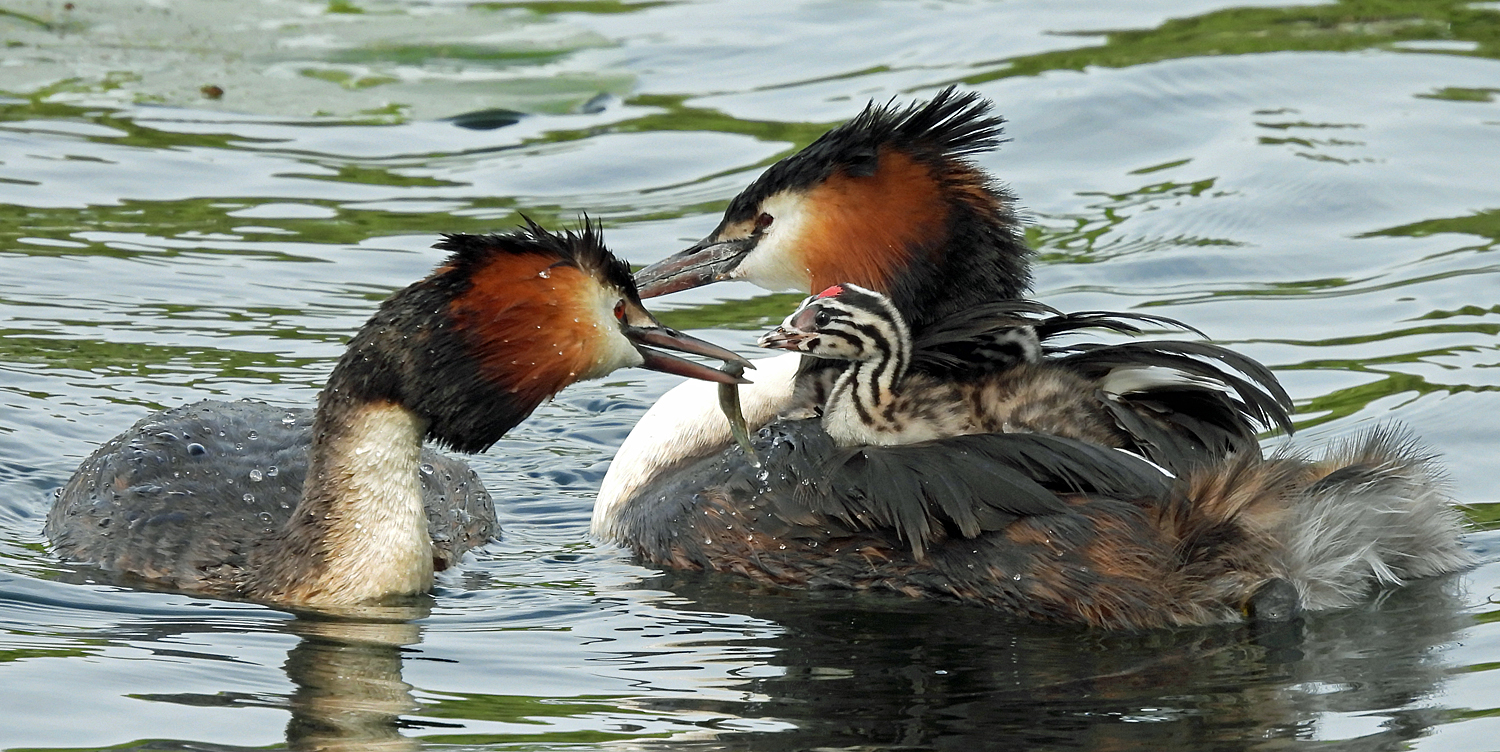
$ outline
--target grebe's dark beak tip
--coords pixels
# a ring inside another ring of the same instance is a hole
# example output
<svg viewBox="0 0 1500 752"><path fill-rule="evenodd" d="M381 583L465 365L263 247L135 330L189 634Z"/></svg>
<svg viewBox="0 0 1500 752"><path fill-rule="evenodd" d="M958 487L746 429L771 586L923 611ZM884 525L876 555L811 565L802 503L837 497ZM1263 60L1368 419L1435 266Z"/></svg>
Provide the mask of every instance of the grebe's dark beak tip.
<svg viewBox="0 0 1500 752"><path fill-rule="evenodd" d="M696 362L687 360L649 347L637 345L637 350L641 353L643 360L641 367L661 372L702 380L725 384L742 385L752 383L743 378Z"/></svg>
<svg viewBox="0 0 1500 752"><path fill-rule="evenodd" d="M632 341L645 360L643 367L689 377L725 383L744 383L743 380L725 381L739 376L689 361L652 349L646 345L680 351L744 366L750 364L742 356L712 343L665 327L656 326L642 327L628 326L623 329L626 337Z"/></svg>
<svg viewBox="0 0 1500 752"><path fill-rule="evenodd" d="M743 357L732 351L707 341L664 326L627 326L624 331L627 338L638 344L660 347L698 355L730 363L749 363Z"/></svg>

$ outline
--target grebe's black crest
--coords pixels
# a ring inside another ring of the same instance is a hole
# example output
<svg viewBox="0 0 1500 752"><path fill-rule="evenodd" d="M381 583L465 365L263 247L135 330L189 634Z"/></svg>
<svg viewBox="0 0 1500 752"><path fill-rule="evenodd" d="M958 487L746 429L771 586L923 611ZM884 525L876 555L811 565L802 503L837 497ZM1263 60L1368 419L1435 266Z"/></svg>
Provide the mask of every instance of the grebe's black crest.
<svg viewBox="0 0 1500 752"><path fill-rule="evenodd" d="M433 248L453 253L441 267L446 272L456 273L461 279L471 279L475 270L482 267L493 254L535 254L556 256L560 265L571 265L638 298L638 294L628 263L611 252L604 244L600 225L586 215L581 218L582 226L579 230L548 231L529 217L521 215L527 225L509 233L480 235L447 232Z"/></svg>
<svg viewBox="0 0 1500 752"><path fill-rule="evenodd" d="M849 282L888 294L917 331L932 320L993 299L1019 297L1030 287L1029 255L1012 208L1014 198L969 158L999 145L1002 119L990 114L990 103L977 94L949 87L927 101L904 106L872 103L848 122L829 131L802 150L774 164L731 200L717 228L700 242L636 273L643 294L648 297L735 278L771 289L819 290L838 282Z"/></svg>
<svg viewBox="0 0 1500 752"><path fill-rule="evenodd" d="M732 201L724 216L727 223L751 217L765 198L780 190L810 188L827 180L836 170L857 177L872 177L878 168L881 147L892 148L931 165L943 159L956 159L994 149L1001 143L1003 118L990 115L991 103L975 92L960 92L951 86L938 93L932 100L899 107L892 101L880 106L871 101L858 116L822 135L805 149L773 165Z"/></svg>

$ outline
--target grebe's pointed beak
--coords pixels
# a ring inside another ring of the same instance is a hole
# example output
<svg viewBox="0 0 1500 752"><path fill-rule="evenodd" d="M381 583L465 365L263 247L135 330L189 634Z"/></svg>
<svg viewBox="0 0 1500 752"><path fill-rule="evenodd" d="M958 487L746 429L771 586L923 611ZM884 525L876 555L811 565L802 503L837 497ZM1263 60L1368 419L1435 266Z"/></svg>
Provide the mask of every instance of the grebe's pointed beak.
<svg viewBox="0 0 1500 752"><path fill-rule="evenodd" d="M636 303L627 303L622 328L623 333L636 347L644 359L642 367L687 377L729 384L751 383L743 378L653 349L647 345L671 349L754 368L744 358L729 350L662 325L647 311Z"/></svg>
<svg viewBox="0 0 1500 752"><path fill-rule="evenodd" d="M634 275L641 297L649 298L697 287L727 279L754 247L758 239L754 236L717 242L710 236L689 248L648 266Z"/></svg>
<svg viewBox="0 0 1500 752"><path fill-rule="evenodd" d="M644 360L640 367L648 369L701 380L717 382L723 384L741 385L752 383L741 377L660 351L637 344L637 349Z"/></svg>

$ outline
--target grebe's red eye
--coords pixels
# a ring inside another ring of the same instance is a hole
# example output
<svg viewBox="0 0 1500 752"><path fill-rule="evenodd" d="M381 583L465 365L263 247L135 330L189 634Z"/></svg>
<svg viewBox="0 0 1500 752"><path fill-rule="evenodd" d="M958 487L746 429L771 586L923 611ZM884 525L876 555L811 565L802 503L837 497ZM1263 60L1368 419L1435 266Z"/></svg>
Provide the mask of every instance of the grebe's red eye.
<svg viewBox="0 0 1500 752"><path fill-rule="evenodd" d="M616 319L622 322L625 320L625 303L623 300L619 300L615 305L614 310L614 315Z"/></svg>
<svg viewBox="0 0 1500 752"><path fill-rule="evenodd" d="M773 223L774 217L767 213L763 212L756 217L754 231L758 233L763 231Z"/></svg>

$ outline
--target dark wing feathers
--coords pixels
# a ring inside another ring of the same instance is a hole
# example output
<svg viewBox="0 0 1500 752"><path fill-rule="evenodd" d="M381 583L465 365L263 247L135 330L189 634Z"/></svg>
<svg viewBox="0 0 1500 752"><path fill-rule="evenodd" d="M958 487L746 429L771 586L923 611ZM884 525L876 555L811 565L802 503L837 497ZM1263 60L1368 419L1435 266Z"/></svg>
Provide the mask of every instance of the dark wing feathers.
<svg viewBox="0 0 1500 752"><path fill-rule="evenodd" d="M1191 332L1206 337L1203 332L1177 319L1150 314L1102 311L1084 311L1064 313L1053 307L1037 301L1017 298L995 301L971 308L961 313L932 323L914 338L914 345L932 341L949 341L960 338L966 333L985 332L1001 328L1023 325L1033 326L1043 340L1068 332L1084 329L1104 329L1133 335L1144 333L1139 324L1149 324L1171 329Z"/></svg>
<svg viewBox="0 0 1500 752"><path fill-rule="evenodd" d="M1089 344L1072 346L1073 352L1060 356L1057 360L1095 378L1101 378L1120 368L1155 366L1175 370L1196 378L1221 384L1239 397L1238 404L1245 415L1268 427L1274 425L1290 433L1294 430L1289 416L1293 406L1290 398L1271 371L1256 361L1226 348L1211 343L1160 340L1102 345ZM1180 384L1167 387L1167 391L1192 387ZM1229 368L1220 367L1216 361Z"/></svg>
<svg viewBox="0 0 1500 752"><path fill-rule="evenodd" d="M1235 452L1256 452L1258 447L1257 437L1245 425L1242 411L1224 394L1208 390L1176 390L1129 396L1101 395L1101 402L1120 428L1132 438L1136 450L1151 460L1178 472L1215 461Z"/></svg>
<svg viewBox="0 0 1500 752"><path fill-rule="evenodd" d="M1123 499L1158 498L1167 492L1169 478L1156 467L1130 454L1069 439L1035 434L985 434L961 436L913 445L844 448L835 446L820 427L795 424L800 441L771 440L770 466L797 458L791 466L796 502L808 511L866 529L891 528L921 557L925 546L954 532L968 539L1004 527L1020 517L1068 513L1069 507L1057 497L1059 493L1086 493ZM786 430L782 424L772 424L771 432Z"/></svg>
<svg viewBox="0 0 1500 752"><path fill-rule="evenodd" d="M1139 324L1148 324L1192 333L1206 337L1202 331L1175 319L1148 314L1096 311L1064 313L1039 302L1025 299L1011 299L984 304L934 322L915 334L913 341L914 367L929 372L970 371L990 365L983 360L987 343L1001 335L1021 327L1030 327L1046 352L1067 352L1078 346L1047 344L1050 339L1083 329L1101 329L1128 335L1139 335L1145 332Z"/></svg>
<svg viewBox="0 0 1500 752"><path fill-rule="evenodd" d="M919 352L924 350L962 342L988 334L1021 326L1035 326L1046 317L1060 317L1064 315L1055 309L1039 302L1023 299L1013 299L989 303L969 309L960 314L947 317L934 322L913 335L913 350Z"/></svg>
<svg viewBox="0 0 1500 752"><path fill-rule="evenodd" d="M1131 322L1152 324L1178 330L1191 332L1203 337L1208 337L1202 331L1177 319L1149 314L1101 311L1081 311L1057 315L1037 324L1038 335L1044 340L1066 332L1090 328L1105 329L1128 334L1141 334L1143 330Z"/></svg>
<svg viewBox="0 0 1500 752"><path fill-rule="evenodd" d="M1077 344L1049 352L1054 361L1072 368L1090 378L1104 380L1127 373L1129 369L1152 367L1167 369L1189 377L1180 383L1162 382L1101 394L1101 402L1141 454L1177 473L1233 453L1258 452L1257 425L1293 433L1291 400L1270 370L1258 362L1226 348L1209 343L1173 341L1145 341L1105 345Z"/></svg>
<svg viewBox="0 0 1500 752"><path fill-rule="evenodd" d="M1177 472L1233 451L1252 451L1258 444L1258 430L1276 428L1292 433L1292 402L1272 372L1261 363L1217 344L1171 340L1139 341L1110 344L1067 341L1066 336L1089 328L1133 336L1145 333L1145 325L1204 334L1177 319L1149 314L1100 311L1061 312L1035 301L1016 299L989 303L940 320L914 333L913 370L960 381L1003 370L1017 363L1017 340L1031 338L1044 362L1062 365L1091 380L1107 383L1110 377L1127 377L1130 370L1152 367L1171 370L1185 379L1150 379L1116 393L1101 394L1099 399L1134 446L1149 458Z"/></svg>
<svg viewBox="0 0 1500 752"><path fill-rule="evenodd" d="M931 545L951 538L973 538L1028 517L1058 516L1059 524L1077 514L1061 495L1080 493L1132 502L1166 498L1171 478L1149 462L1123 452L1062 438L1035 434L990 434L961 436L913 445L851 448L837 446L816 419L772 422L752 440L762 468L780 468L769 473L751 466L737 446L659 475L659 481L632 499L622 513L620 534L651 560L708 563L722 530L709 530L719 521L777 539L809 535L822 542L869 532L889 534L907 544L920 559ZM725 514L724 503L733 504L733 513Z"/></svg>

